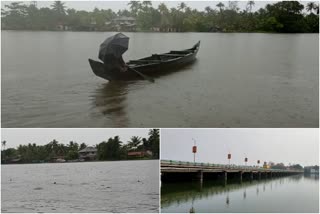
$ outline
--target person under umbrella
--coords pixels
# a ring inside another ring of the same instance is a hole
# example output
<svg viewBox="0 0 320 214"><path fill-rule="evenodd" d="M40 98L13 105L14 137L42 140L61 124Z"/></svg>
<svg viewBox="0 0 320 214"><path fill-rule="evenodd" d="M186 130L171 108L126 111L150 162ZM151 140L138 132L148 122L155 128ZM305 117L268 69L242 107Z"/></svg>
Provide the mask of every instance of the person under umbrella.
<svg viewBox="0 0 320 214"><path fill-rule="evenodd" d="M107 69L112 70L124 72L127 70L127 66L124 61L122 57L122 54L127 51L129 42L129 37L128 37L121 33L119 33L115 35L106 39L100 46L99 53L99 59L101 59L104 63Z"/></svg>
<svg viewBox="0 0 320 214"><path fill-rule="evenodd" d="M127 70L127 66L124 61L122 57L123 56L117 57L112 54L108 54L106 55L105 55L103 60L104 64L108 70L113 70L117 71L120 70L120 72L125 72Z"/></svg>

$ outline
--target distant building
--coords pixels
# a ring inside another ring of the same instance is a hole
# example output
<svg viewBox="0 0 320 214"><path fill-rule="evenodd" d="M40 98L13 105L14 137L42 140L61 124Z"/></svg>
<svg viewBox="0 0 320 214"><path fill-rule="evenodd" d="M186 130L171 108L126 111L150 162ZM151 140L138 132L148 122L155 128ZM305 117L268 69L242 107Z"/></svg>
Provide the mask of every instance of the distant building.
<svg viewBox="0 0 320 214"><path fill-rule="evenodd" d="M56 30L63 31L67 31L71 29L70 27L61 23L60 22L57 26L56 24Z"/></svg>
<svg viewBox="0 0 320 214"><path fill-rule="evenodd" d="M269 166L266 162L263 164L263 168L268 169L270 168L270 164Z"/></svg>
<svg viewBox="0 0 320 214"><path fill-rule="evenodd" d="M315 169L316 168L311 168L310 170L310 174L319 174L319 170Z"/></svg>
<svg viewBox="0 0 320 214"><path fill-rule="evenodd" d="M95 160L97 156L97 149L93 147L86 147L86 148L79 151L79 159L90 160Z"/></svg>
<svg viewBox="0 0 320 214"><path fill-rule="evenodd" d="M146 151L129 151L127 154L128 158L139 158L148 157L152 157L152 152L148 150Z"/></svg>
<svg viewBox="0 0 320 214"><path fill-rule="evenodd" d="M57 163L66 162L65 159L65 157L63 156L54 156L56 157L52 157L51 161L54 162L59 162Z"/></svg>
<svg viewBox="0 0 320 214"><path fill-rule="evenodd" d="M130 17L122 16L123 17L118 17L111 20L112 21L105 22L105 25L110 28L119 31L136 31L136 19L134 17Z"/></svg>
<svg viewBox="0 0 320 214"><path fill-rule="evenodd" d="M160 27L152 27L151 30L155 32L160 32L161 31Z"/></svg>
<svg viewBox="0 0 320 214"><path fill-rule="evenodd" d="M218 26L212 26L211 28L210 26L209 32L223 32L223 29Z"/></svg>

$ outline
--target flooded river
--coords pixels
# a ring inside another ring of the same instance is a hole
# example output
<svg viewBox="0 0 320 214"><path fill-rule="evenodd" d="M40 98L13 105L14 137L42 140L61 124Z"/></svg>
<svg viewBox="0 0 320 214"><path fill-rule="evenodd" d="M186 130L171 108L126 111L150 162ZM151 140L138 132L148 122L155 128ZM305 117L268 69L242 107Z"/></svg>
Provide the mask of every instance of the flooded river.
<svg viewBox="0 0 320 214"><path fill-rule="evenodd" d="M109 212L159 212L159 161L155 160L149 161L129 161L107 162L69 163L8 165L1 165L1 212L26 212L30 213L41 212L53 213L54 212L63 212L67 213L72 212L82 213Z"/></svg>
<svg viewBox="0 0 320 214"><path fill-rule="evenodd" d="M303 175L293 176L260 181L244 182L241 184L227 184L226 186L205 182L201 187L199 183L162 184L161 191L161 212L166 213L188 213L192 211L199 213L249 213L299 213L319 213L319 176L304 177Z"/></svg>
<svg viewBox="0 0 320 214"><path fill-rule="evenodd" d="M155 53L161 53L169 50L189 48L201 39L201 45L196 62L182 70L156 78L156 82L140 81L125 83L110 83L95 76L88 63L88 58L97 59L99 46L102 41L114 33L92 32L48 32L2 31L2 127L170 127L318 127L319 51L319 41L318 34L284 34L206 33L125 33L130 39L130 48L124 55L125 60L136 59Z"/></svg>

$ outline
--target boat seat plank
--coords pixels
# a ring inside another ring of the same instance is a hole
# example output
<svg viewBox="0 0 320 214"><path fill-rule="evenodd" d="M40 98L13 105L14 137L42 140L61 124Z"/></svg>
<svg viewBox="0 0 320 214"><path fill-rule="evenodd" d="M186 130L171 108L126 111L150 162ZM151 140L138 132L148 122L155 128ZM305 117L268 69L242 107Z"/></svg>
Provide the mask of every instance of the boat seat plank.
<svg viewBox="0 0 320 214"><path fill-rule="evenodd" d="M172 51L169 53L176 54L186 54L193 53L193 50L187 50L185 51Z"/></svg>
<svg viewBox="0 0 320 214"><path fill-rule="evenodd" d="M187 55L185 54L161 54L158 56L166 56L179 57L183 57Z"/></svg>
<svg viewBox="0 0 320 214"><path fill-rule="evenodd" d="M130 60L129 63L147 63L145 62L156 63L161 62L161 60Z"/></svg>

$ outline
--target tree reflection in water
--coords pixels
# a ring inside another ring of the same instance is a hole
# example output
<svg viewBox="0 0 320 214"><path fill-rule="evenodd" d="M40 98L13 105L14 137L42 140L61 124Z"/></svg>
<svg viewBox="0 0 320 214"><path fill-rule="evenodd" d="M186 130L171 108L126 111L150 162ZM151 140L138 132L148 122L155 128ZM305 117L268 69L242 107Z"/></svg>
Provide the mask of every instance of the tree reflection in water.
<svg viewBox="0 0 320 214"><path fill-rule="evenodd" d="M300 176L295 176L283 178L278 178L259 181L258 180L242 182L242 184L239 184L238 181L234 182L229 181L230 183L221 182L205 181L201 184L200 182L171 183L162 183L161 192L161 203L163 207L169 206L173 203L190 203L190 207L189 211L195 211L195 205L197 201L203 198L207 198L213 195L220 195L225 194L226 196L225 203L226 207L229 207L231 201L229 193L232 190L243 189L243 199L247 199L247 189L253 186L256 186L256 195L258 196L260 193L260 189L262 188L264 192L273 188L272 182L278 182L283 185L285 179L287 183L293 180L296 181L302 179L303 175Z"/></svg>
<svg viewBox="0 0 320 214"><path fill-rule="evenodd" d="M239 185L239 181L234 181L230 180L226 186L226 183L220 180L220 182L214 181L204 181L202 185L200 182L167 183L163 183L161 190L161 206L165 211L166 208L178 203L182 206L187 205L187 210L184 211L192 213L203 209L203 203L199 203L211 198L211 200L213 195L221 195L224 199L224 207L229 210L234 208L232 207L240 205L237 201L239 195L236 194L235 203L231 204L231 197L233 197L235 192L242 192L242 200L251 200L250 195L256 193L256 197L264 197L268 192L275 191L283 185L294 182L301 181L301 179L310 179L314 180L316 178L314 176L310 177L305 177L302 175L295 175L295 176L272 178L274 179L255 180L251 182L249 181L245 181L240 184ZM212 211L219 209L213 205ZM211 202L214 204L217 202L213 201ZM260 192L262 188L263 192ZM209 210L206 207L205 210Z"/></svg>

